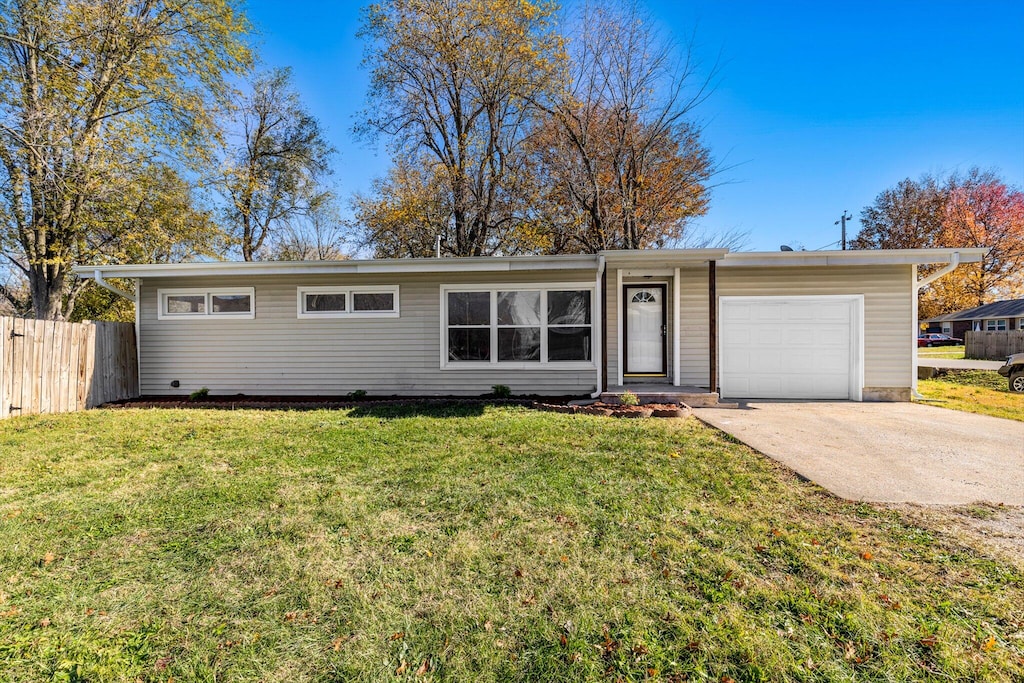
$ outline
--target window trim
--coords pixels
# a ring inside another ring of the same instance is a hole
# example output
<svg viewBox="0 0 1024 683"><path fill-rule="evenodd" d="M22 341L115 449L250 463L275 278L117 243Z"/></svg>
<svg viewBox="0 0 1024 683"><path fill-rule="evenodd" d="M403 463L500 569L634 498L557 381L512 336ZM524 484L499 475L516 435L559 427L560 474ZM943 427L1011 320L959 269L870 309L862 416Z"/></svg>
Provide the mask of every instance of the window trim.
<svg viewBox="0 0 1024 683"><path fill-rule="evenodd" d="M255 287L194 287L192 288L180 288L158 289L157 294L157 314L158 320L198 320L231 318L238 319L255 319ZM167 309L167 298L171 296L196 296L202 294L205 298L205 311L201 313L169 313ZM250 297L251 306L249 312L213 312L212 300L213 296L230 296L233 295L245 295Z"/></svg>
<svg viewBox="0 0 1024 683"><path fill-rule="evenodd" d="M399 318L400 314L399 285L360 285L358 286L300 286L296 288L297 319L320 319L384 318ZM346 311L309 312L305 310L305 298L307 294L345 294ZM384 311L354 311L354 303L353 294L393 294L393 309Z"/></svg>
<svg viewBox="0 0 1024 683"><path fill-rule="evenodd" d="M1006 318L992 318L990 319L985 319L984 324L983 331L1009 331L1009 320ZM998 323L1000 322L1004 323L1002 329L999 329ZM991 328L988 326L991 325Z"/></svg>
<svg viewBox="0 0 1024 683"><path fill-rule="evenodd" d="M538 370L543 369L566 370L596 370L597 330L599 322L595 317L596 286L591 282L464 284L441 284L440 292L440 370ZM497 329L517 326L499 326L497 322L497 293L509 291L537 291L541 293L541 359L537 361L498 361L497 356ZM573 291L589 291L591 299L590 303L591 323L578 325L554 325L550 327L591 327L591 361L548 361L547 356L547 334L549 326L547 319L547 294L551 291ZM490 320L489 325L492 353L489 361L450 361L448 346L448 292L487 292L490 296Z"/></svg>

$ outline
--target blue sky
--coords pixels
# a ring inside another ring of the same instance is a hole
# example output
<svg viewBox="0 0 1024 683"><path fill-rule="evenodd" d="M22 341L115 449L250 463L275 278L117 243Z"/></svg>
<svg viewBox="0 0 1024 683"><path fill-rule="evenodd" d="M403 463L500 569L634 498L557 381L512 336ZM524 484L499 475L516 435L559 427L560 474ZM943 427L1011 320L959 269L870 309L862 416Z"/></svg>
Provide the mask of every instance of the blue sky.
<svg viewBox="0 0 1024 683"><path fill-rule="evenodd" d="M705 127L705 142L726 169L713 192L710 212L699 221L703 229L749 231L748 249L775 250L783 243L814 250L838 241L840 228L833 225L844 209L856 216L880 192L907 177L979 167L997 169L1008 183L1024 188L1024 1L961 2L910 0L882 2L748 2L648 0L647 6L663 32L682 40L694 34L696 54L708 68L719 61L718 88L695 114ZM386 152L357 143L349 133L366 95L367 73L360 66L363 45L357 40L360 2L249 0L247 13L260 31L260 51L266 66L290 66L307 107L321 120L339 153L335 177L343 196L366 189L389 166Z"/></svg>

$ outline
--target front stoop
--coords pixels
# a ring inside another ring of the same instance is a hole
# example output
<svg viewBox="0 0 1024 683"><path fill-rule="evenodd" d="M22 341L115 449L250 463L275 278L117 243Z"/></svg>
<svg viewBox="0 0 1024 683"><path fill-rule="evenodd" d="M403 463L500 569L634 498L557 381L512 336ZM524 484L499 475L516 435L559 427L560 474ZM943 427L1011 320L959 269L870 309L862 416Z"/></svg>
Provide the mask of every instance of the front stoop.
<svg viewBox="0 0 1024 683"><path fill-rule="evenodd" d="M611 387L601 394L600 400L605 403L612 404L620 402L619 396L627 390L636 394L641 404L659 403L666 404L678 403L693 407L709 407L719 405L719 394L715 392L709 392L698 387L677 387L670 385L655 385L651 386L633 385Z"/></svg>

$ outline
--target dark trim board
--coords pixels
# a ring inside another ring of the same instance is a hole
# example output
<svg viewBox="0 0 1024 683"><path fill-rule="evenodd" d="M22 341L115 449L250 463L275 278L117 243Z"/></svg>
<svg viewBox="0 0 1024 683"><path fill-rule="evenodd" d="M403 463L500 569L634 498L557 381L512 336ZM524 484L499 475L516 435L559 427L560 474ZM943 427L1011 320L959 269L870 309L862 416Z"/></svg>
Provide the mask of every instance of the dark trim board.
<svg viewBox="0 0 1024 683"><path fill-rule="evenodd" d="M648 284L640 283L625 283L620 294L622 304L621 314L623 338L623 377L667 377L668 360L667 353L668 348L667 339L667 285L663 283ZM660 373L643 372L639 373L630 372L628 365L629 361L628 318L628 312L627 307L629 302L626 294L629 288L646 289L660 289L662 294L661 298L662 310L662 333L661 337L662 357L662 367Z"/></svg>

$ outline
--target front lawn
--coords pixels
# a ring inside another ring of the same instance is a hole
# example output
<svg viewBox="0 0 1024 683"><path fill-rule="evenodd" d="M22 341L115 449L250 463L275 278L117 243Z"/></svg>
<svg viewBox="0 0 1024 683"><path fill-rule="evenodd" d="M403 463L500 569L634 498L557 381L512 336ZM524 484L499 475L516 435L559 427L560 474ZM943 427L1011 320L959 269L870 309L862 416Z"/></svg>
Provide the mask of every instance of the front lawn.
<svg viewBox="0 0 1024 683"><path fill-rule="evenodd" d="M464 406L302 412L123 410L7 420L0 428L0 681L360 681L393 680L506 681L1020 680L1024 675L1024 571L883 507L841 502L696 421L625 420Z"/></svg>
<svg viewBox="0 0 1024 683"><path fill-rule="evenodd" d="M928 401L935 401L934 405L970 412L1017 420L1024 421L1024 394L1009 391L1007 378L1000 376L996 371L984 370L949 370L930 380L919 380L918 390Z"/></svg>
<svg viewBox="0 0 1024 683"><path fill-rule="evenodd" d="M965 346L961 345L957 346L933 347L918 347L918 358L962 359L965 359Z"/></svg>

